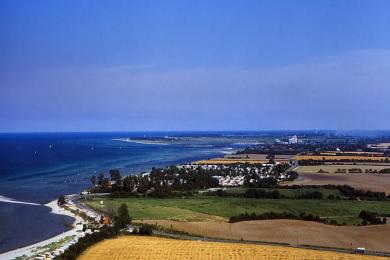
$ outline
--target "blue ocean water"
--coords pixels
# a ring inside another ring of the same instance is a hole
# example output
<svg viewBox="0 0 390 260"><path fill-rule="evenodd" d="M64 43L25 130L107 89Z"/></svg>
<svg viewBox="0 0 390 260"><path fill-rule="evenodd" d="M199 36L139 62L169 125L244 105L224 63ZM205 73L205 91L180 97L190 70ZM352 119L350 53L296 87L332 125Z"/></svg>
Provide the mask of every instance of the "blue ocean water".
<svg viewBox="0 0 390 260"><path fill-rule="evenodd" d="M133 174L148 170L154 166L162 166L218 156L225 150L235 145L228 142L214 142L212 137L222 135L218 133L155 133L79 133L25 134L0 134L0 195L21 201L44 204L63 194L77 193L90 186L90 177L101 172L107 173L109 169L116 168L121 170L122 175ZM0 202L0 253L40 241L66 230L64 223L71 223L72 219L68 217L50 214L47 207ZM171 137L184 136L198 137L196 142L189 140L180 144L174 143L148 144L131 142L126 141L127 138L144 137L163 137L168 135Z"/></svg>

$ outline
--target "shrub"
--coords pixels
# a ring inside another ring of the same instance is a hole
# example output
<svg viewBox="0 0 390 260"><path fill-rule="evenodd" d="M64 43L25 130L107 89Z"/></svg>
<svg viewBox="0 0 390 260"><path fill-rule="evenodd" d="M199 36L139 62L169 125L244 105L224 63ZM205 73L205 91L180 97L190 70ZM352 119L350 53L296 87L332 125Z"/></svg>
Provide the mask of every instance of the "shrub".
<svg viewBox="0 0 390 260"><path fill-rule="evenodd" d="M153 231L152 226L148 224L144 224L139 228L138 233L140 235L151 235Z"/></svg>

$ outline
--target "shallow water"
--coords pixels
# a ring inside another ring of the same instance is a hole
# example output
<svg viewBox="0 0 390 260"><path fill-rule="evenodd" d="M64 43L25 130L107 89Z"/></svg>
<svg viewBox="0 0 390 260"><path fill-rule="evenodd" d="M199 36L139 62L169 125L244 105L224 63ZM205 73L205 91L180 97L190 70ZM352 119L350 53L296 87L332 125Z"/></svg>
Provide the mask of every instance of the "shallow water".
<svg viewBox="0 0 390 260"><path fill-rule="evenodd" d="M229 141L221 142L209 141L214 139L202 139L195 142L189 141L178 144L144 144L114 140L146 135L143 133L115 133L93 134L80 133L78 134L0 134L0 195L22 201L45 204L63 194L77 193L90 186L90 177L104 171L107 175L109 169L117 168L121 170L122 175L127 175L149 170L152 166L164 166L222 155L231 145ZM64 221L72 222L69 217L60 216L49 213L49 209L43 206L19 205L8 203L0 203L0 217L4 221L0 221L0 253L46 239L64 231ZM163 136L167 133L148 133L150 135Z"/></svg>

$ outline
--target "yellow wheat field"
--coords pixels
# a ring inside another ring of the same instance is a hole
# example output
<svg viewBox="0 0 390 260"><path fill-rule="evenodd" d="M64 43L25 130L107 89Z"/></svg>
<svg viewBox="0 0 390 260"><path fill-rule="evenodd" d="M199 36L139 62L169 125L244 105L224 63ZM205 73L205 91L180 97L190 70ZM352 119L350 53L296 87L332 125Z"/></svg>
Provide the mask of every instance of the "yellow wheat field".
<svg viewBox="0 0 390 260"><path fill-rule="evenodd" d="M93 260L114 259L292 259L296 260L301 259L331 259L335 260L341 259L345 260L354 259L385 259L385 258L360 255L337 253L313 250L299 249L286 247L231 243L209 242L170 239L154 237L130 236L123 236L118 238L103 241L87 249L79 258L80 260L95 259Z"/></svg>

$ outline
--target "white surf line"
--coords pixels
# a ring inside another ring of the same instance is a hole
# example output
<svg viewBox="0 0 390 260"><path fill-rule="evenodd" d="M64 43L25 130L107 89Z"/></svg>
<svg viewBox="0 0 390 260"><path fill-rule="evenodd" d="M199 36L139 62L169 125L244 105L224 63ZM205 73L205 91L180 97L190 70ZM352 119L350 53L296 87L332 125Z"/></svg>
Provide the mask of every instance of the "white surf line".
<svg viewBox="0 0 390 260"><path fill-rule="evenodd" d="M165 143L157 141L153 142L154 141L143 141L135 140L127 138L128 139L111 139L114 141L120 141L124 142L133 143L149 145L168 145L168 143Z"/></svg>
<svg viewBox="0 0 390 260"><path fill-rule="evenodd" d="M41 206L41 205L36 203L26 202L14 200L10 198L5 197L0 195L0 202L12 203L17 204L33 205L37 206Z"/></svg>

